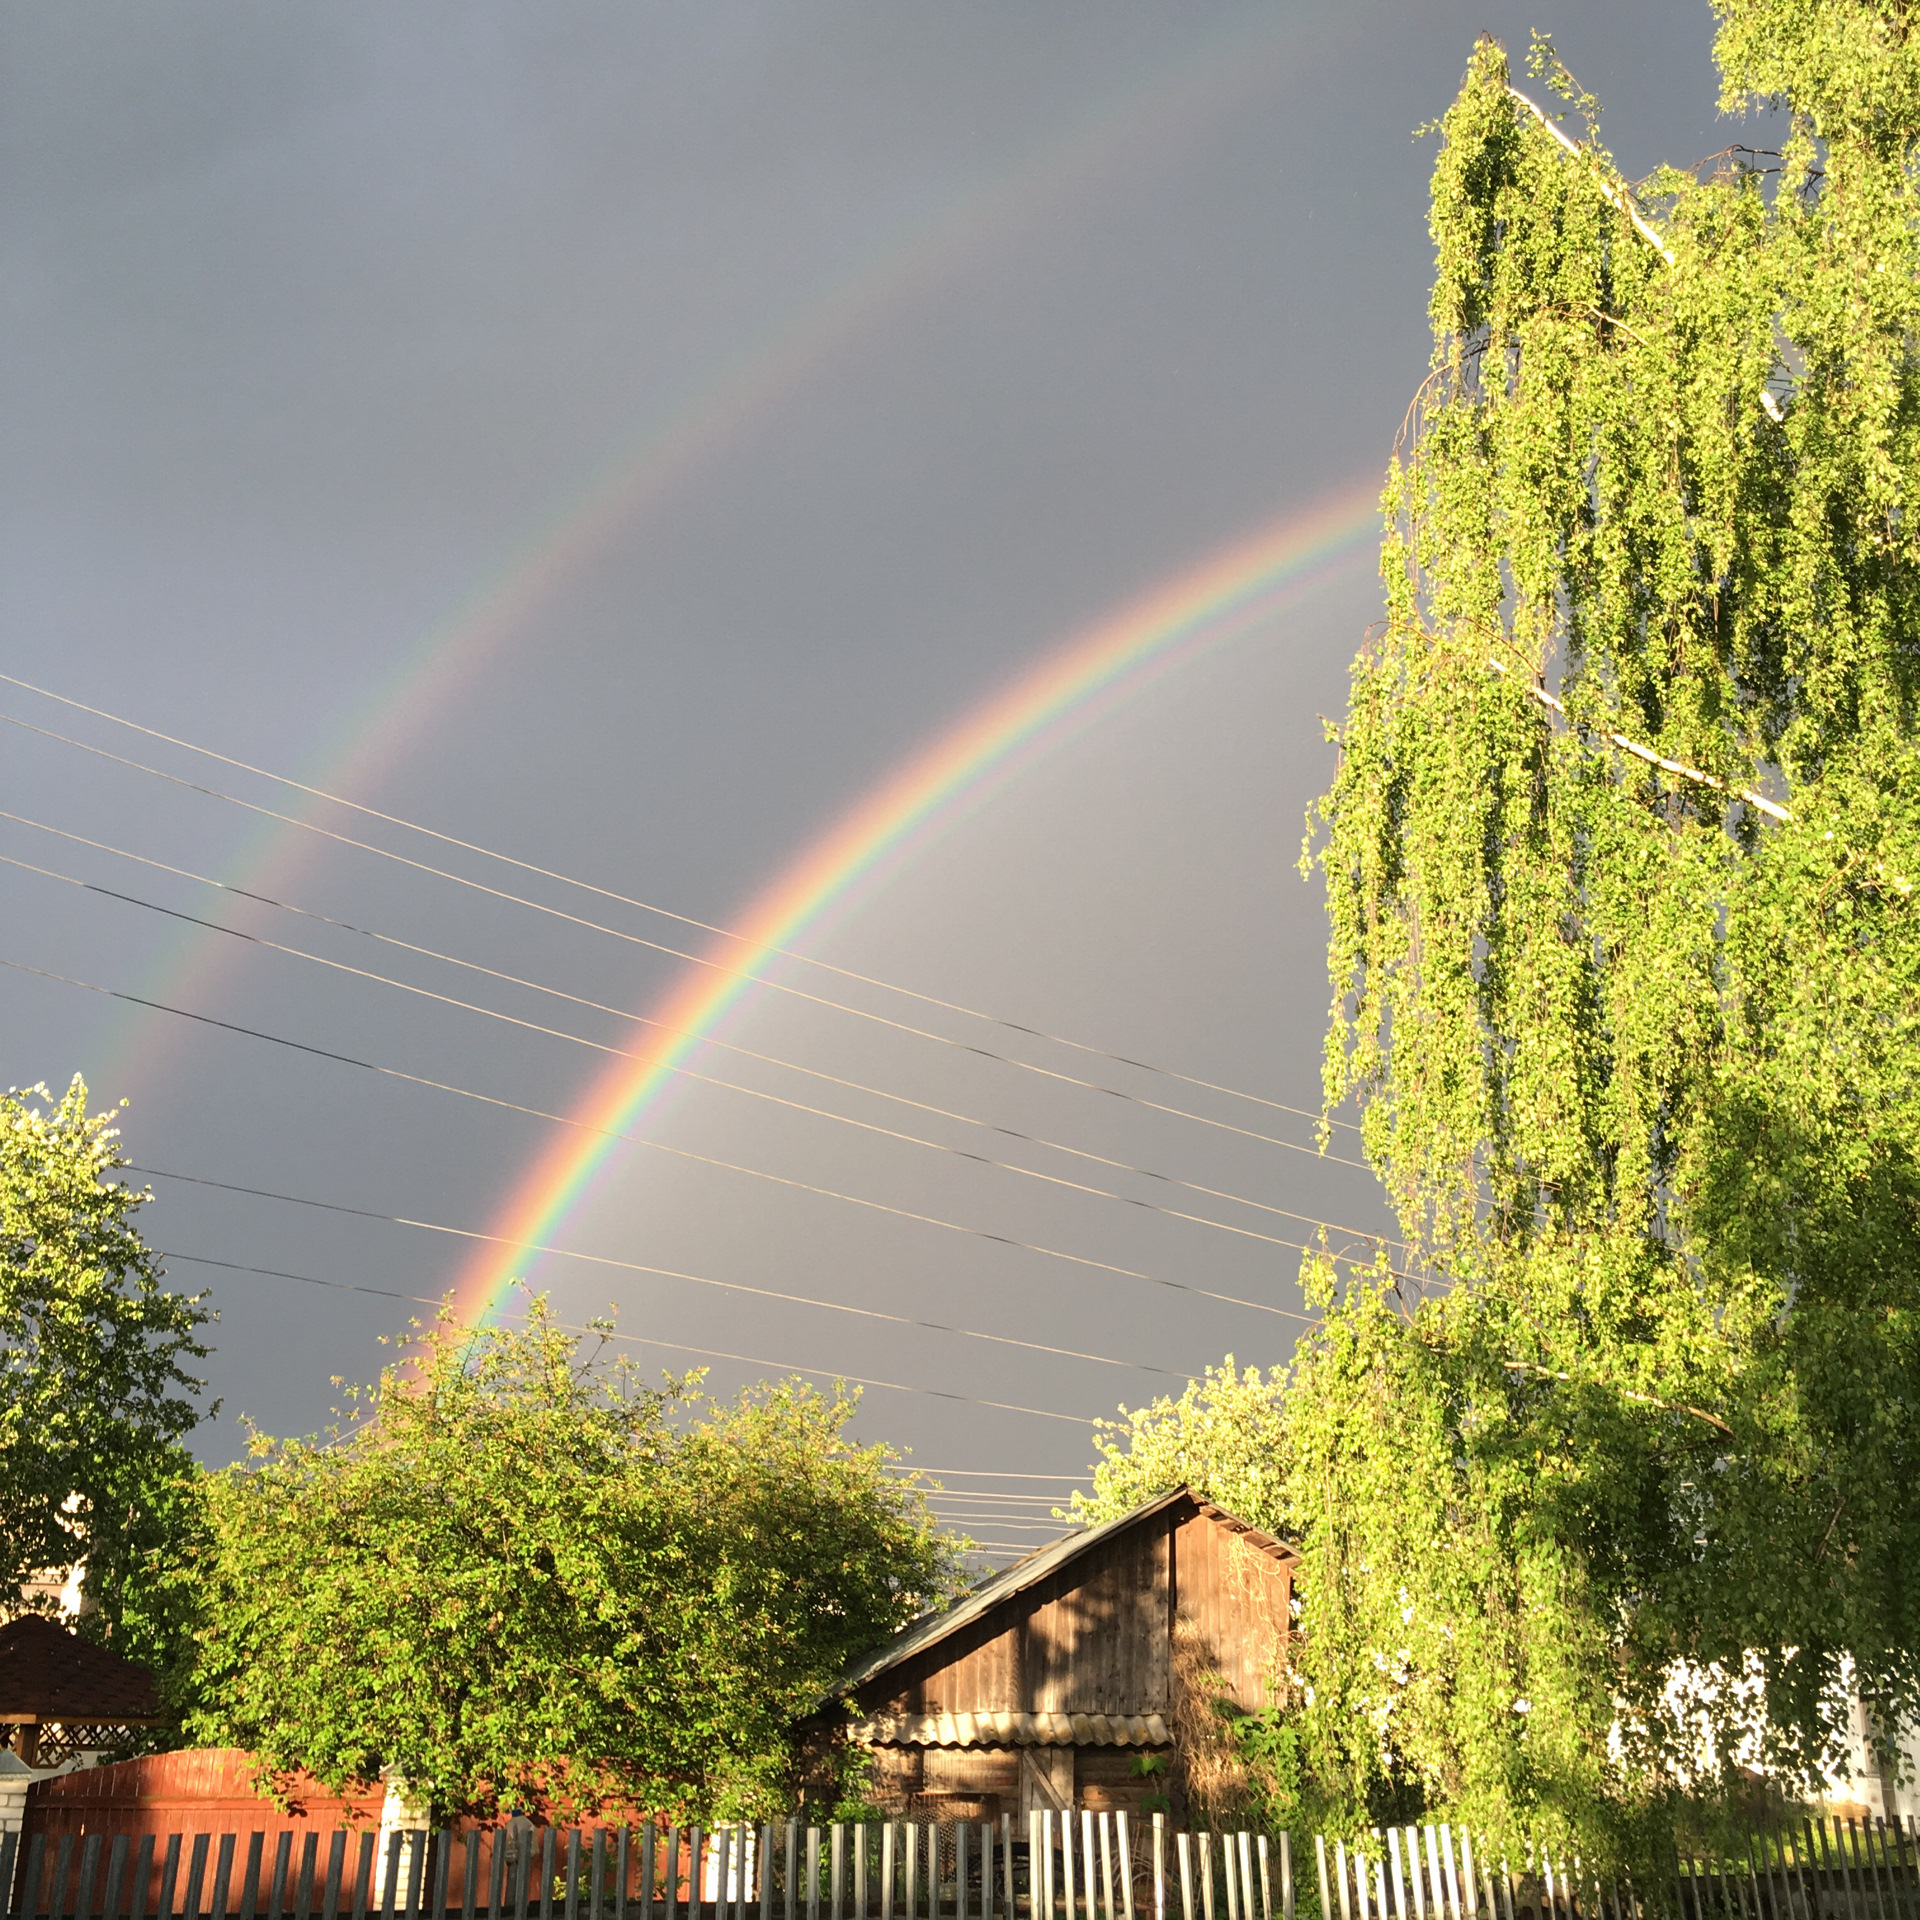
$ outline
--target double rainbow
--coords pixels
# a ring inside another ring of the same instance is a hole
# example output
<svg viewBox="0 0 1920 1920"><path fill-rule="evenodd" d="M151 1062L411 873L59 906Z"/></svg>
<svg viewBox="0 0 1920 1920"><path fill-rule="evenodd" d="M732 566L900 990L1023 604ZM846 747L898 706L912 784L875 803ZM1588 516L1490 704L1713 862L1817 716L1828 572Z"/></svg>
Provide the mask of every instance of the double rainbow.
<svg viewBox="0 0 1920 1920"><path fill-rule="evenodd" d="M1075 636L914 753L806 848L738 917L734 935L718 942L652 1009L633 1056L618 1059L601 1075L564 1130L531 1165L494 1229L507 1244L490 1248L463 1274L456 1291L456 1310L469 1322L497 1309L534 1247L553 1246L621 1146L640 1138L681 1065L762 985L767 969L820 931L825 920L1035 760L1059 748L1164 675L1266 624L1369 554L1377 526L1376 481L1348 487L1304 513L1285 516Z"/></svg>

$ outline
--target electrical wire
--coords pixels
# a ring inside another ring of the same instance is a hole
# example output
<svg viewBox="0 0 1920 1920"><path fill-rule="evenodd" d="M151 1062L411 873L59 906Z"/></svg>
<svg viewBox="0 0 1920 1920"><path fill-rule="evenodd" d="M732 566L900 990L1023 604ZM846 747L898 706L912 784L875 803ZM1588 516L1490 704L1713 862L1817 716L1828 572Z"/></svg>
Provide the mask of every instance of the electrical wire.
<svg viewBox="0 0 1920 1920"><path fill-rule="evenodd" d="M778 1369L788 1373L943 1399L994 1410L1012 1412L1088 1426L1098 1424L1093 1420L1049 1410L976 1398L946 1390L918 1387L839 1371L805 1367L782 1361L699 1347L685 1343L555 1322L557 1330L710 1358ZM157 1252L157 1257L233 1272L361 1293L437 1308L445 1303L400 1292L177 1252Z"/></svg>
<svg viewBox="0 0 1920 1920"><path fill-rule="evenodd" d="M1299 1150L1298 1143L1052 1069L807 991L751 968L734 967L509 892L201 784L3 713L0 721L92 755L446 881L598 933L826 1008L1019 1070L1270 1145ZM1302 1109L1282 1109L1317 1119Z"/></svg>
<svg viewBox="0 0 1920 1920"><path fill-rule="evenodd" d="M754 1168L469 1089L188 1010L0 957L0 966L258 1040L400 1081L625 1143L646 1146L681 1159L734 1172L892 1216L991 1241L1072 1264L1284 1317L1310 1321L1312 1316L1177 1281L918 1212ZM1357 1267L1365 1264L1345 1254L1328 1254L1329 1258Z"/></svg>
<svg viewBox="0 0 1920 1920"><path fill-rule="evenodd" d="M903 1462L897 1470L912 1473L972 1478L1034 1480L1056 1485L1074 1486L1087 1476L1077 1476L984 1470L921 1467Z"/></svg>
<svg viewBox="0 0 1920 1920"><path fill-rule="evenodd" d="M519 1250L559 1256L606 1268L690 1283L783 1302L1018 1348L1039 1353L1178 1378L1192 1377L1175 1370L926 1320L610 1256L596 1255L569 1249L516 1242L502 1236L409 1219L297 1196L281 1194L126 1163L129 1171L156 1177L432 1232L456 1238L515 1246Z"/></svg>
<svg viewBox="0 0 1920 1920"><path fill-rule="evenodd" d="M2 672L0 681L148 737L448 845L683 925L809 965L850 980L1129 1067L1319 1122L1323 1115L1074 1040L831 963L801 951L751 939L728 928L700 920L407 820L162 732ZM1333 1120L1332 1125L1353 1128L1353 1123Z"/></svg>
<svg viewBox="0 0 1920 1920"><path fill-rule="evenodd" d="M724 1040L698 1030L679 1027L522 976L516 975L244 888L0 808L1 819L262 905L373 940L377 943L636 1024L933 1115L984 1128L1027 1143L1256 1208L1265 1204L955 1111ZM1316 1159L1370 1171L1364 1161L1278 1139L1270 1142Z"/></svg>
<svg viewBox="0 0 1920 1920"><path fill-rule="evenodd" d="M1 863L345 974L614 1057L642 1060L641 1054L384 975L0 853ZM1013 1163L731 1081L692 1068L662 1062L668 1072L796 1111L1067 1189L1296 1251L1300 1243ZM879 1095L958 1121L1311 1226L1405 1249L1403 1243L1389 1237L1205 1186L1108 1157L1065 1146L924 1103L883 1093ZM836 1083L870 1093L880 1092L846 1080Z"/></svg>

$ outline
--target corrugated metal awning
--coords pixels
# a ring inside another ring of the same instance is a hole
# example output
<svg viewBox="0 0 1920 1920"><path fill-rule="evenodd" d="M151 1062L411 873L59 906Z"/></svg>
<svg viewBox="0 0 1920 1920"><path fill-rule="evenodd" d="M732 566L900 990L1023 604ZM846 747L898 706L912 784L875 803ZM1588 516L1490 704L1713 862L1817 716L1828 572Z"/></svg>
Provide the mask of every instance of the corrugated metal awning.
<svg viewBox="0 0 1920 1920"><path fill-rule="evenodd" d="M989 1747L1079 1746L1152 1747L1170 1745L1172 1736L1161 1714L1129 1715L1005 1712L884 1714L851 1725L851 1738L868 1746Z"/></svg>

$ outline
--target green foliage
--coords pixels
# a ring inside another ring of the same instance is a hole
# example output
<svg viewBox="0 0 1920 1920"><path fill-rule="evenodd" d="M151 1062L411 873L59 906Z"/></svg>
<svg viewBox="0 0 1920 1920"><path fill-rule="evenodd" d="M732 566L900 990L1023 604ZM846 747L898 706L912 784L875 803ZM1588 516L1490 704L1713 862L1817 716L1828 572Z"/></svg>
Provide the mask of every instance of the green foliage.
<svg viewBox="0 0 1920 1920"><path fill-rule="evenodd" d="M789 1380L714 1403L690 1376L653 1388L562 1328L536 1300L523 1327L463 1332L444 1314L325 1437L253 1443L254 1460L210 1480L210 1547L196 1579L201 1607L194 1735L256 1750L271 1775L303 1767L333 1787L393 1770L428 1791L440 1812L610 1804L702 1816L750 1814L778 1805L788 1786L787 1728L848 1661L952 1589L958 1571L916 1488L887 1472L889 1452L844 1438L855 1400Z"/></svg>
<svg viewBox="0 0 1920 1920"><path fill-rule="evenodd" d="M1317 853L1331 908L1328 1104L1356 1098L1406 1243L1379 1272L1346 1283L1308 1263L1327 1320L1296 1361L1286 1416L1287 1514L1302 1543L1301 1733L1320 1789L1358 1827L1410 1791L1503 1838L1575 1843L1591 1865L1634 1853L1741 1749L1806 1782L1838 1751L1846 1660L1884 1726L1919 1715L1920 1201L1920 754L1920 48L1893 0L1720 0L1723 106L1760 96L1789 110L1784 151L1654 176L1639 208L1598 139L1595 108L1541 43L1533 67L1588 123L1571 147L1511 94L1504 53L1483 40L1442 130L1432 192L1434 360L1384 492L1386 623L1359 659ZM1763 1725L1720 1683L1752 1657L1767 1681ZM1707 1677L1681 1713L1664 1691L1676 1671Z"/></svg>
<svg viewBox="0 0 1920 1920"><path fill-rule="evenodd" d="M1101 1456L1094 1470L1092 1494L1072 1494L1072 1517L1091 1525L1115 1518L1153 1496L1185 1484L1239 1516L1261 1526L1277 1525L1282 1508L1286 1461L1282 1444L1284 1374L1277 1370L1264 1379L1257 1367L1238 1369L1230 1354L1218 1369L1208 1368L1204 1380L1191 1382L1177 1401L1164 1395L1145 1408L1123 1412L1122 1421L1098 1423L1096 1444Z"/></svg>
<svg viewBox="0 0 1920 1920"><path fill-rule="evenodd" d="M164 1669L177 1653L182 1625L166 1570L182 1520L192 1509L193 1462L182 1443L201 1417L195 1400L202 1383L184 1368L209 1351L196 1336L212 1317L200 1297L170 1293L133 1220L149 1196L109 1177L125 1164L108 1114L88 1115L86 1088L78 1076L56 1103L44 1087L0 1095L0 1588L85 1560L83 1594L95 1604L81 1627L137 1660Z"/></svg>

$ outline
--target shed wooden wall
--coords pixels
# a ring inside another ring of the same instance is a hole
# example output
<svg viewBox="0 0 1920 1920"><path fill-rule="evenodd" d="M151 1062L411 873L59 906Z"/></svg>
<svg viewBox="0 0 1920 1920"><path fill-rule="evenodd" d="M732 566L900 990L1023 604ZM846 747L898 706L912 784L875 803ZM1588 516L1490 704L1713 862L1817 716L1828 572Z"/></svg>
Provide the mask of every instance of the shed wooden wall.
<svg viewBox="0 0 1920 1920"><path fill-rule="evenodd" d="M865 1712L925 1713L990 1711L1137 1714L1170 1711L1175 1616L1191 1621L1209 1663L1222 1674L1236 1703L1251 1711L1267 1704L1267 1677L1287 1631L1291 1577L1289 1564L1236 1540L1230 1528L1183 1501L1118 1535L861 1690L857 1701Z"/></svg>

